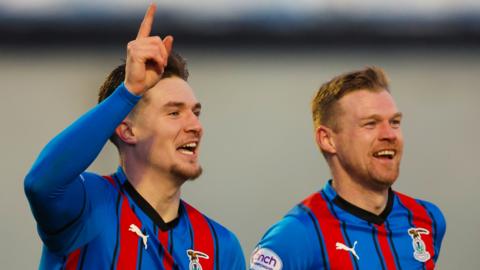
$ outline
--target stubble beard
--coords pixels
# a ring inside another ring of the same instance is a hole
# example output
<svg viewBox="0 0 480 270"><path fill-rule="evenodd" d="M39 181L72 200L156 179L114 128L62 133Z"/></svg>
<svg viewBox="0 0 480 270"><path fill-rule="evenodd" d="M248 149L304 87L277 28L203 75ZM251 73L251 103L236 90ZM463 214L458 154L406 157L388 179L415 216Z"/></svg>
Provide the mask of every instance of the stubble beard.
<svg viewBox="0 0 480 270"><path fill-rule="evenodd" d="M196 179L202 174L203 170L203 169L199 164L197 168L191 169L193 168L186 168L185 166L181 166L181 165L176 164L171 167L170 172L173 175L177 178L183 181L191 180L195 180Z"/></svg>
<svg viewBox="0 0 480 270"><path fill-rule="evenodd" d="M389 168L371 168L368 173L368 178L370 178L372 187L378 189L387 189L391 187L396 181L398 178L399 174L400 162L398 162L394 164Z"/></svg>
<svg viewBox="0 0 480 270"><path fill-rule="evenodd" d="M371 190L382 191L390 188L394 183L399 176L399 172L400 162L397 162L391 166L386 168L381 165L377 164L365 164L366 166L362 168L360 164L355 164L354 162L350 162L346 161L342 166L347 174L356 182L361 185Z"/></svg>

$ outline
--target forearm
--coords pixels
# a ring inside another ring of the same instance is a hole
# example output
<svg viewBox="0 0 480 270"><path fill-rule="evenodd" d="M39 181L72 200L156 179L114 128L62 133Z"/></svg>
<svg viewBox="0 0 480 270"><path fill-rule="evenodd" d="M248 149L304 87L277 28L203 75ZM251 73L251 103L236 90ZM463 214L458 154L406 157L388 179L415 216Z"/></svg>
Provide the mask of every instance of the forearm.
<svg viewBox="0 0 480 270"><path fill-rule="evenodd" d="M51 216L55 216L57 211L64 212L70 217L74 218L80 214L85 198L84 190L82 187L80 175L95 159L117 126L128 114L135 105L139 98L130 93L121 85L108 99L93 108L68 127L47 144L25 178L25 191L31 205L33 213L40 224ZM69 201L69 196L75 195Z"/></svg>

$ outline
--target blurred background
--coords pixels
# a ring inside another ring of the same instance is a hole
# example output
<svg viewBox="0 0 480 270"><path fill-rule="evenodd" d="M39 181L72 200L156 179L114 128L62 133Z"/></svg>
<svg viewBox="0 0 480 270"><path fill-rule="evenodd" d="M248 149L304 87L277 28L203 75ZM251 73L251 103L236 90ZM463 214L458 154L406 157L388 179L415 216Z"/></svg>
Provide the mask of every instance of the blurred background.
<svg viewBox="0 0 480 270"><path fill-rule="evenodd" d="M437 269L480 269L480 261L476 259L480 237L480 199L476 192L480 187L479 152L480 78L480 2L472 0L381 1L285 0L227 1L223 0L181 1L159 1L154 33L159 35L172 34L175 38L174 48L189 60L190 82L203 106L202 119L205 131L201 158L205 173L199 179L184 186L183 197L211 217L233 230L241 241L247 258L266 229L306 196L322 188L329 176L328 167L314 144L309 102L321 83L340 73L370 65L382 66L390 76L392 93L404 115L403 130L406 142L401 174L394 188L409 195L431 201L440 206L447 219L447 230ZM23 178L43 146L55 135L96 103L97 89L111 69L123 61L127 41L133 39L149 1L106 0L102 1L28 0L1 0L0 5L0 110L3 187L0 191L0 250L2 269L36 269L42 248L23 190ZM89 170L106 174L115 171L118 160L114 148L108 144Z"/></svg>

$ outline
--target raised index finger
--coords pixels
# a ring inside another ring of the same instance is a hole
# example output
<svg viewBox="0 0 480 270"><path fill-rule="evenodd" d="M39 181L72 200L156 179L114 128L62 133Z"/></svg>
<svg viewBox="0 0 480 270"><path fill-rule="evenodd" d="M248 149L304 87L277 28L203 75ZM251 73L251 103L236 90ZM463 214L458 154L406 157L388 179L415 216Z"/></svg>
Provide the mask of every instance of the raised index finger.
<svg viewBox="0 0 480 270"><path fill-rule="evenodd" d="M156 5L152 3L148 8L139 29L136 39L147 37L150 35L151 30L153 22L155 11L156 13Z"/></svg>

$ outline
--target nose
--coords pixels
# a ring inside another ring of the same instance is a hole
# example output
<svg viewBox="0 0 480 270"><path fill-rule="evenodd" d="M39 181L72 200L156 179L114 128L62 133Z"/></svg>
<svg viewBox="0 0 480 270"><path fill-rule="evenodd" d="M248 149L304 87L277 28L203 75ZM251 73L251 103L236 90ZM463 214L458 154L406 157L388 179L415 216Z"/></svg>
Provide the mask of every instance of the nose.
<svg viewBox="0 0 480 270"><path fill-rule="evenodd" d="M185 127L185 131L190 133L194 133L197 135L202 135L203 133L203 128L199 118L195 113L191 112L189 115L187 122L187 124Z"/></svg>
<svg viewBox="0 0 480 270"><path fill-rule="evenodd" d="M394 127L388 122L380 124L379 137L380 140L391 141L395 141L397 138L400 131L399 127Z"/></svg>

